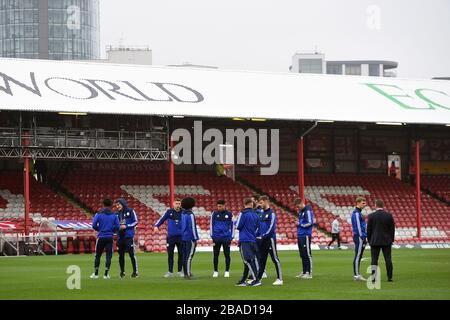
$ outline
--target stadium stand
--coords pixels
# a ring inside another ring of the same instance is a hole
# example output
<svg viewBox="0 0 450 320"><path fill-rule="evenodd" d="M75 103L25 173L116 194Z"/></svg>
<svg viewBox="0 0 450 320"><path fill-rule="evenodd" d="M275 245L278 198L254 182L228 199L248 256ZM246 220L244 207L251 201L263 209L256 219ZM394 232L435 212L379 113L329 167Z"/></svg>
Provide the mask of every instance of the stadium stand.
<svg viewBox="0 0 450 320"><path fill-rule="evenodd" d="M71 203L66 199L32 177L30 177L30 217L28 222L30 234L36 236L43 236L42 251L47 254L54 253L54 249L48 244L55 242L54 233L54 229L50 228L46 225L41 226L41 222L45 221L60 220L78 220L85 221L91 219L85 213ZM16 223L21 227L24 223L24 206L23 183L23 174L19 171L2 171L0 174L0 221L8 221ZM59 254L68 253L91 253L95 247L95 239L91 234L94 232L88 232L88 235L80 233L68 231L61 231L59 235L57 243Z"/></svg>
<svg viewBox="0 0 450 320"><path fill-rule="evenodd" d="M114 173L81 169L76 169L66 176L63 183L63 187L79 200L95 211L99 210L102 197L109 196L114 198L123 197L128 199L130 205L136 212L140 221L140 227L137 231L137 236L140 247L147 251L165 251L167 230L164 224L158 233L153 231L153 225L166 210L169 205L169 192L167 184L168 177L167 173L118 171ZM212 241L209 235L210 212L214 210L218 199L226 199L227 207L236 217L241 208L243 199L252 195L253 191L245 186L224 177L218 177L210 173L177 173L175 178L176 184L175 193L178 198L189 195L196 197L197 205L194 209L197 218L197 222L200 239L198 243L199 246L212 246ZM296 218L287 211L275 206L277 217L278 244L296 245ZM313 235L315 241L325 244L330 238L322 232L315 230ZM232 243L236 244L236 240Z"/></svg>
<svg viewBox="0 0 450 320"><path fill-rule="evenodd" d="M406 243L419 241L415 237L416 231L415 188L396 179L381 175L364 176L360 175L344 175L317 174L313 175L305 175L305 197L311 202L318 226L330 232L331 224L335 214L339 214L345 220L341 234L344 241L352 242L350 218L356 196L366 196L369 206L363 211L368 214L373 208L375 199L379 198L384 200L386 209L393 213L397 229L396 233L397 243ZM446 204L437 200L422 192L423 221L422 235L425 239L421 242L445 242L449 240L450 220L450 207ZM269 179L258 175L244 174L240 177L256 188L280 201L283 205L294 211L293 202L297 195L297 178L295 174L279 174Z"/></svg>
<svg viewBox="0 0 450 320"><path fill-rule="evenodd" d="M365 196L372 207L376 198L382 198L386 204L386 208L394 214L397 226L397 243L408 243L415 242L415 207L414 188L406 183L381 175L368 176L348 175L323 175L318 174L305 176L306 188L304 193L312 205L315 215L317 227L313 233L313 243L324 245L330 240L331 222L334 218L334 214L340 214L344 221L341 233L342 242L352 243L350 217L355 197L359 195ZM100 209L103 198L108 197L113 199L125 197L136 212L140 223L135 236L141 249L147 251L165 252L167 228L164 224L157 233L153 229L153 225L169 206L168 174L160 171L96 170L75 167L64 178L62 186L73 198L95 212ZM255 189L224 177L218 177L211 173L176 172L176 197L191 195L197 199L197 205L195 209L200 239L198 245L201 247L213 245L209 235L210 212L214 210L218 199L225 199L229 210L236 216L240 210L243 198L251 196L256 189L276 199L282 206L272 205L277 215L277 237L279 245L296 245L296 228L297 222L293 201L297 196L296 175L280 173L269 178L255 174L242 174L240 177ZM78 208L43 184L30 178L30 216L32 225L37 227L42 218L62 220L86 220L90 218ZM450 226L450 207L426 194L422 194L423 206L423 242L448 242ZM23 178L20 171L5 171L0 173L0 220L23 221ZM93 237L79 237L75 235L57 243L61 250L68 253L85 252L93 252ZM424 185L436 192L446 187L446 182L435 183L433 178L433 185L425 181ZM367 207L364 212L369 213L373 208Z"/></svg>
<svg viewBox="0 0 450 320"><path fill-rule="evenodd" d="M165 211L169 204L168 198L167 173L151 172L137 172L122 170L117 170L113 172L75 169L64 178L63 187L77 199L95 212L100 209L101 200L105 197L117 198L124 197L128 200L129 206L135 210L138 216L139 224L136 234L141 248L147 251L165 251L167 228L164 224L158 232L154 232L153 225ZM199 245L212 245L208 235L209 221L208 214L215 206L215 200L222 198L228 199L228 208L235 213L242 198L248 194L244 188L237 188L230 185L231 180L212 177L208 175L180 173L176 175L177 186L175 190L177 196L191 195L195 196L197 203L196 211L200 238Z"/></svg>
<svg viewBox="0 0 450 320"><path fill-rule="evenodd" d="M69 202L66 199L54 192L45 185L30 177L30 217L37 225L42 217L51 218L58 220L87 220L86 214ZM2 171L0 175L0 220L19 221L23 221L24 211L23 180L23 176L20 171Z"/></svg>
<svg viewBox="0 0 450 320"><path fill-rule="evenodd" d="M438 198L450 204L450 175L437 175L435 176L421 176L421 184L422 188L426 190Z"/></svg>

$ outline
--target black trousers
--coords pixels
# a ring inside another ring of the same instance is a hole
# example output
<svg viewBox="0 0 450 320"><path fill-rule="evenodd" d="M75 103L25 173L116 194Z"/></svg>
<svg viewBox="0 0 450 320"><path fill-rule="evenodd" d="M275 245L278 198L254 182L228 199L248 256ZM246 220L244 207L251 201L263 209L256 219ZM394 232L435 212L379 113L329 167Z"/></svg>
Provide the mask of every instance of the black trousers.
<svg viewBox="0 0 450 320"><path fill-rule="evenodd" d="M191 269L192 260L195 253L196 245L197 245L196 241L183 241L183 265L184 275L187 276L192 276Z"/></svg>
<svg viewBox="0 0 450 320"><path fill-rule="evenodd" d="M266 267L267 258L269 254L275 266L277 274L277 279L282 280L282 275L281 264L278 257L276 244L276 240L272 238L261 239L263 240L260 242L259 253L260 253L259 270L258 279L261 279Z"/></svg>
<svg viewBox="0 0 450 320"><path fill-rule="evenodd" d="M298 237L298 247L300 256L302 260L302 271L305 275L307 273L311 274L312 272L312 265L311 244L311 236L305 236L307 235Z"/></svg>
<svg viewBox="0 0 450 320"><path fill-rule="evenodd" d="M384 252L383 253L384 258L386 266L387 274L388 279L392 279L393 275L393 268L391 252L391 246L371 246L371 265L374 266L378 266L378 260L380 251ZM372 270L372 275L374 275L376 270L374 267ZM375 277L371 278L375 280Z"/></svg>
<svg viewBox="0 0 450 320"><path fill-rule="evenodd" d="M108 273L110 269L113 252L113 240L112 236L107 238L98 238L97 240L95 254L95 264L94 262L95 273L98 274L98 271L100 263L101 257L104 251L106 252L105 273L105 274Z"/></svg>
<svg viewBox="0 0 450 320"><path fill-rule="evenodd" d="M259 273L257 261L257 244L253 242L240 242L239 245L239 249L244 265L244 269L242 277L240 282L244 282L248 277L250 272L253 279L261 279L257 277Z"/></svg>
<svg viewBox="0 0 450 320"><path fill-rule="evenodd" d="M339 248L340 246L340 233L332 233L332 239L328 245L328 247L337 240L338 246Z"/></svg>
<svg viewBox="0 0 450 320"><path fill-rule="evenodd" d="M167 239L167 243L168 263L168 271L173 274L174 258L174 252L176 246L178 254L177 268L178 266L177 271L181 273L183 266L183 242L181 236L175 236Z"/></svg>
<svg viewBox="0 0 450 320"><path fill-rule="evenodd" d="M231 260L230 253L230 248L231 240L229 239L215 239L214 241L213 239L214 244L213 249L213 259L214 271L218 271L218 264L220 252L221 247L223 247L223 252L224 252L226 268L224 269L229 272Z"/></svg>
<svg viewBox="0 0 450 320"><path fill-rule="evenodd" d="M119 262L121 273L125 273L125 253L128 252L132 265L134 273L138 273L138 269L137 260L135 254L135 250L134 239L132 238L119 238L117 242L118 247L119 261Z"/></svg>

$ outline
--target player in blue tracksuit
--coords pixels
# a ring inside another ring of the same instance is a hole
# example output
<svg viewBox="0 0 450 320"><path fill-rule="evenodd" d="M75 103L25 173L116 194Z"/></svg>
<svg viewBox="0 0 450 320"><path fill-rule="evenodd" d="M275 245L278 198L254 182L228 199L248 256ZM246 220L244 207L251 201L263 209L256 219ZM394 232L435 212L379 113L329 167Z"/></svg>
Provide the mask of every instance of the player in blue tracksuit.
<svg viewBox="0 0 450 320"><path fill-rule="evenodd" d="M184 276L182 271L183 265L183 243L182 238L181 223L183 210L181 207L181 199L174 199L173 207L166 211L164 215L158 220L154 226L156 232L160 226L167 221L168 225L167 243L168 263L168 271L164 277L168 278L173 277L174 253L175 247L177 248L178 256L177 266L178 276Z"/></svg>
<svg viewBox="0 0 450 320"><path fill-rule="evenodd" d="M188 197L181 200L181 205L184 210L182 216L181 228L183 245L183 265L184 277L189 280L192 276L191 269L192 260L195 253L196 245L199 238L197 230L196 222L194 212L193 214L192 209L195 205L195 199Z"/></svg>
<svg viewBox="0 0 450 320"><path fill-rule="evenodd" d="M239 231L239 248L244 264L244 271L241 280L235 286L245 286L247 285L246 281L250 271L254 280L248 285L253 286L257 286L261 285L260 277L258 278L259 271L256 259L257 252L256 237L256 232L259 227L259 218L253 208L252 198L246 198L244 201L244 208L239 215L236 223L236 227Z"/></svg>
<svg viewBox="0 0 450 320"><path fill-rule="evenodd" d="M114 233L119 231L119 221L117 215L116 216L112 210L113 202L109 199L104 199L103 204L104 208L94 216L92 224L92 228L98 232L98 235L95 252L95 261L94 265L95 271L90 277L92 279L97 279L100 262L101 257L104 251L106 251L106 259L105 268L104 279L110 279L109 273L113 251L113 239Z"/></svg>
<svg viewBox="0 0 450 320"><path fill-rule="evenodd" d="M260 225L259 229L258 238L261 240L259 248L260 254L259 269L259 273L258 278L261 279L263 275L264 271L266 267L267 257L270 254L272 260L275 266L277 274L277 278L273 285L283 285L283 280L282 275L281 264L278 257L276 243L276 213L270 208L269 204L270 204L268 196L261 196L259 200L259 204L263 211L262 215L260 218Z"/></svg>
<svg viewBox="0 0 450 320"><path fill-rule="evenodd" d="M115 203L118 210L117 214L120 224L120 230L118 233L117 241L119 257L120 273L120 278L125 278L125 252L128 252L132 265L133 269L132 278L135 278L139 276L138 271L138 266L136 257L135 252L135 246L134 241L135 229L138 224L138 221L136 213L133 209L129 208L126 200L120 197Z"/></svg>
<svg viewBox="0 0 450 320"><path fill-rule="evenodd" d="M264 211L259 204L260 195L255 193L256 194L253 194L251 198L253 202L253 207L260 220L261 220L264 213ZM256 235L257 237L256 241L257 247L257 263L259 267L259 261L261 260L261 256L259 248L260 248L262 240L261 241L260 235L260 231L258 227ZM265 269L263 273L263 278L267 277ZM251 276L250 274L250 278L251 280Z"/></svg>
<svg viewBox="0 0 450 320"><path fill-rule="evenodd" d="M298 278L307 279L312 279L312 261L311 248L312 232L314 221L314 217L313 212L311 206L305 204L305 201L297 198L294 202L294 204L299 211L297 230L298 244L299 253L302 260L302 266L303 268L302 273L297 276Z"/></svg>
<svg viewBox="0 0 450 320"><path fill-rule="evenodd" d="M366 200L362 197L358 197L356 200L356 207L352 213L351 220L352 224L353 236L355 247L355 255L353 261L354 280L361 281L366 281L360 274L360 264L364 251L367 241L366 236L366 223L364 218L362 214L362 210L366 205Z"/></svg>
<svg viewBox="0 0 450 320"><path fill-rule="evenodd" d="M214 244L213 249L213 262L214 270L213 277L218 277L218 263L220 250L223 245L223 250L225 258L225 263L226 265L224 277L229 277L229 272L231 260L230 253L230 245L234 235L233 216L231 212L226 209L224 200L217 200L217 210L211 213L211 217L210 228L210 234Z"/></svg>
<svg viewBox="0 0 450 320"><path fill-rule="evenodd" d="M264 213L264 211L259 204L260 195L256 194L253 194L251 198L253 202L253 207L256 213L260 219L261 219ZM260 256L259 248L261 244L261 240L259 239L260 233L258 228L257 233L257 246L258 250L257 255L258 264L261 257Z"/></svg>

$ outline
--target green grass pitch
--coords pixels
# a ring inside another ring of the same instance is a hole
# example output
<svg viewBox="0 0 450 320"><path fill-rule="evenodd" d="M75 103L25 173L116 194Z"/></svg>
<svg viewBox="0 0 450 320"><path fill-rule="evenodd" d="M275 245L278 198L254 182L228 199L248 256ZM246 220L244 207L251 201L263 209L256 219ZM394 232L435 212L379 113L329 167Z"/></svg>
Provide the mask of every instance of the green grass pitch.
<svg viewBox="0 0 450 320"><path fill-rule="evenodd" d="M212 253L196 253L193 262L192 271L196 277L193 281L179 278L166 279L162 277L166 273L167 255L160 253L146 253L138 254L138 259L141 277L137 279L130 279L130 260L126 256L127 278L122 280L118 278L118 256L114 253L110 280L105 280L101 277L95 281L88 278L92 271L93 255L76 255L29 257L0 257L0 299L185 299L189 300L200 299L226 300L265 299L401 299L450 299L450 249L404 249L393 251L394 271L394 283L388 283L385 276L384 261L380 263L382 277L381 290L369 290L364 282L355 282L352 278L352 251L313 251L313 266L314 280L300 280L294 277L300 270L300 260L297 252L280 251L279 254L282 265L285 285L280 287L271 286L275 276L273 264L269 259L267 269L269 276L260 287L235 287L234 285L241 276L243 268L238 252L232 252L231 278L223 278L223 254L220 258L220 278L212 279ZM67 275L66 268L70 265L78 265L81 269L81 290L69 290L66 286ZM367 251L361 267L361 273L366 276L365 272L370 263L369 258L371 252ZM103 270L104 256L102 262L101 275Z"/></svg>

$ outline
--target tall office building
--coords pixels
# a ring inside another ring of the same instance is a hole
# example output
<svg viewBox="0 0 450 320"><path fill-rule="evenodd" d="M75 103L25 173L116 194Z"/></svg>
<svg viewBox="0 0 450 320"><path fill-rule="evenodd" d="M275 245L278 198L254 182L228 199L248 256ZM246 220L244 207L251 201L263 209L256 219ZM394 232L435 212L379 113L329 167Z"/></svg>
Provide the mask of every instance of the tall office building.
<svg viewBox="0 0 450 320"><path fill-rule="evenodd" d="M0 0L0 57L64 60L99 59L99 0Z"/></svg>

